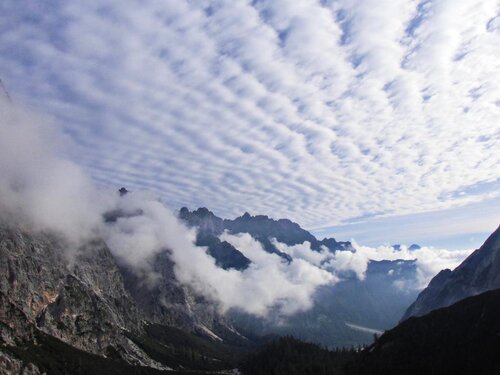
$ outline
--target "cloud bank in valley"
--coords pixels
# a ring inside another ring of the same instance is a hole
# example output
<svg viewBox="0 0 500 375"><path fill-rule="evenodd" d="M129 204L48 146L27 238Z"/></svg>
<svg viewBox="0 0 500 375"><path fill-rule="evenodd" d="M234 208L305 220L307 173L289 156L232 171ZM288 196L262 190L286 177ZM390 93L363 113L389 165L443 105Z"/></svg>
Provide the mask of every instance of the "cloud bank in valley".
<svg viewBox="0 0 500 375"><path fill-rule="evenodd" d="M406 284L401 286L407 288L423 289L429 282L439 271L447 268L452 269L459 265L466 257L472 253L473 249L459 250L453 250L441 249L430 247L422 247L415 250L411 250L403 244L399 250L391 246L387 246L373 247L363 246L353 242L354 252L342 251L336 253L329 262L329 266L338 271L353 271L361 281L365 278L369 260L379 261L384 260L416 260L417 272L417 278L414 283L410 285Z"/></svg>
<svg viewBox="0 0 500 375"><path fill-rule="evenodd" d="M447 268L453 269L459 265L466 257L472 253L473 249L455 250L450 250L424 246L417 249L411 249L405 245L400 245L399 250L392 246L386 246L372 247L360 245L356 241L352 241L353 250L341 250L331 253L325 248L318 252L311 250L310 245L307 241L302 244L291 246L273 240L273 244L281 251L297 259L303 259L335 274L341 279L344 272L353 272L360 281L365 279L369 262L387 260L393 261L402 260L416 260L417 278L410 283L406 282L398 284L404 288L421 289L427 286L428 282L440 271ZM393 280L398 283L397 279Z"/></svg>
<svg viewBox="0 0 500 375"><path fill-rule="evenodd" d="M225 270L216 266L215 259L208 255L205 248L194 246L196 233L179 222L175 212L166 208L163 203L150 194L136 193L129 193L118 201L117 207L123 214L114 224L105 226L103 230L103 236L115 255L132 267L137 268L148 276L148 266L154 255L166 249L172 250L170 256L175 263L175 275L180 282L191 286L197 291L218 303L222 311L234 308L259 316L265 316L271 310L283 315L289 315L312 307L314 292L319 285L332 284L338 280L336 276L305 261L298 259L290 263L277 255L265 252L260 244L249 235L244 234L236 236L225 234L222 238L231 243L243 252L252 262L248 268L242 271L232 269Z"/></svg>
<svg viewBox="0 0 500 375"><path fill-rule="evenodd" d="M354 219L444 209L498 198L500 87L500 49L499 6L497 0L473 0L458 3L450 0L402 1L345 0L173 1L69 2L8 0L1 3L0 72L13 95L56 116L76 143L74 154L100 185L114 187L117 183L138 190L154 191L176 207L210 205L220 216L233 217L247 211L289 218L309 228L320 228Z"/></svg>

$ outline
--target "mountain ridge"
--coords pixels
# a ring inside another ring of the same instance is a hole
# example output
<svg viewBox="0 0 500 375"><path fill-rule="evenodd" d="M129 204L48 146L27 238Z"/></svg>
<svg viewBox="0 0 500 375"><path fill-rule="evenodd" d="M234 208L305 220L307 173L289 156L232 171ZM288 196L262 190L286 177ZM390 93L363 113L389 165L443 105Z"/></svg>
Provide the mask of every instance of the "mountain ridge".
<svg viewBox="0 0 500 375"><path fill-rule="evenodd" d="M416 297L416 290L404 291L394 284L395 277L408 282L416 278L416 264L414 260L398 260L390 261L369 261L365 280L361 280L351 271L342 273L342 281L332 286L323 286L317 289L314 299L314 305L310 310L297 313L287 318L271 316L264 319L236 311L230 312L230 316L241 329L264 335L269 334L294 335L302 339L333 347L357 345L371 341L371 334L354 331L346 322L382 329L390 328L397 323L407 307ZM293 257L278 250L271 239L292 247L309 241L312 252L327 248L333 255L337 251L355 251L351 243L338 241L333 238L318 240L309 232L288 219L273 219L266 215L251 216L248 212L232 220L220 218L204 207L191 211L184 206L179 212L179 218L192 228L197 229L197 245L208 245L208 253L214 257L218 264L235 265L241 252L231 245L231 251L219 256L218 249L222 242L218 237L225 231L233 234L248 233L261 244L264 250L279 255L289 263Z"/></svg>
<svg viewBox="0 0 500 375"><path fill-rule="evenodd" d="M195 210L191 211L186 207L182 207L179 211L179 218L192 227L197 227L202 236L208 236L219 237L225 230L232 234L247 233L251 235L262 244L264 249L269 252L278 254L286 259L290 260L288 254L281 252L271 241L271 237L289 246L302 244L306 241L310 243L312 251L320 251L322 246L325 246L329 251L333 252L337 250L352 250L352 244L348 241L338 241L334 238L326 238L319 240L308 231L302 228L299 224L287 219L273 219L266 215L257 215L253 216L246 212L242 215L233 219L223 219L217 216L211 211L205 207L201 207Z"/></svg>

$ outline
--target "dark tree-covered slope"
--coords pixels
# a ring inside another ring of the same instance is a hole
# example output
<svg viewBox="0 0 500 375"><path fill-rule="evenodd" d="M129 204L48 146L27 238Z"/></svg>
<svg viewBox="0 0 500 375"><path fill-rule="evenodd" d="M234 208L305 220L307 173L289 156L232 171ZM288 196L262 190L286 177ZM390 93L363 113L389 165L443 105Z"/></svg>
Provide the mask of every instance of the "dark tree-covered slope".
<svg viewBox="0 0 500 375"><path fill-rule="evenodd" d="M393 329L385 333L370 346L360 351L354 350L343 350L329 351L314 344L305 343L289 337L282 338L267 345L247 357L240 366L244 375L318 374L357 375L445 375L452 374L485 375L500 374L500 290L493 290L458 302L451 306L439 309L421 317L413 317L403 322Z"/></svg>
<svg viewBox="0 0 500 375"><path fill-rule="evenodd" d="M424 316L410 318L384 334L370 347L362 352L359 358L351 364L348 373L352 375L403 374L407 375L436 374L472 374L476 375L485 374L500 374L500 290L494 290L460 301L451 306L435 310Z"/></svg>
<svg viewBox="0 0 500 375"><path fill-rule="evenodd" d="M335 375L344 374L343 368L348 361L352 361L356 356L355 350L343 350L329 351L315 344L300 341L292 337L283 337L266 345L259 350L245 358L239 366L244 375Z"/></svg>

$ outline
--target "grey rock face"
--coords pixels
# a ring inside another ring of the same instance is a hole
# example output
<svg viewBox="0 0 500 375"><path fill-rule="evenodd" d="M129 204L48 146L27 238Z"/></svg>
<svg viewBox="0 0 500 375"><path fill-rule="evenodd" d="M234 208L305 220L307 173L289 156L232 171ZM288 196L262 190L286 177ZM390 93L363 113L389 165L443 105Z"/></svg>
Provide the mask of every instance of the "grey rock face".
<svg viewBox="0 0 500 375"><path fill-rule="evenodd" d="M98 239L86 242L84 246L72 248L61 238L49 233L35 233L1 224L0 229L0 374L38 375L47 363L40 363L40 358L22 354L25 347L47 357L48 363L63 366L90 358L88 353L97 355L107 367L131 365L150 368L134 372L138 367L131 367L129 373L148 373L156 370L185 369L191 364L184 359L187 351L198 358L196 366L203 368L206 364L199 356L215 342L245 340L218 311L216 304L199 296L190 288L179 283L175 277L174 266L166 250L151 261L155 277L154 281L120 265L102 240ZM62 348L70 357L69 363L58 357L57 350ZM225 357L225 348L214 352L214 358ZM160 329L160 335L151 331ZM165 332L173 333L172 339ZM34 366L30 361L34 361L39 367ZM181 345L179 353L176 345Z"/></svg>
<svg viewBox="0 0 500 375"><path fill-rule="evenodd" d="M146 283L131 270L122 267L125 286L136 302L144 318L150 322L177 327L189 332L195 332L205 336L208 329L218 335L223 335L224 331L233 329L231 325L223 316L218 313L217 307L213 301L209 301L203 297L198 295L188 286L180 284L175 278L174 265L169 256L169 252L165 251L157 255L152 264L157 280L151 284Z"/></svg>
<svg viewBox="0 0 500 375"><path fill-rule="evenodd" d="M29 364L25 364L20 360L7 353L0 350L0 375L10 375L14 374L21 375L40 375L41 373L39 369L34 365L30 363Z"/></svg>
<svg viewBox="0 0 500 375"><path fill-rule="evenodd" d="M76 250L69 250L63 240L51 234L35 234L5 226L0 226L0 329L2 341L7 344L13 344L21 339L29 340L34 330L38 329L75 347L88 352L103 355L111 350L120 353L129 363L148 365L151 361L147 356L136 349L125 336L125 332L141 332L142 318L132 298L124 286L121 274L109 250L101 240L95 240Z"/></svg>
<svg viewBox="0 0 500 375"><path fill-rule="evenodd" d="M144 332L144 324L155 323L179 328L206 336L224 336L235 330L228 321L219 314L215 304L198 295L190 288L181 284L175 279L174 266L167 250L160 254L151 263L156 278L154 283L125 267L119 265L104 242L99 239L92 240L77 248L72 248L61 238L49 233L34 233L0 224L0 337L3 344L14 345L20 340L31 340L34 330L40 330L81 350L100 355L116 352L130 364L160 367L128 338L128 333L141 336Z"/></svg>
<svg viewBox="0 0 500 375"><path fill-rule="evenodd" d="M495 232L494 231L481 247L475 251L454 270L452 271L448 269L442 271L432 279L427 288L423 290L412 305L407 310L403 317L404 320L412 316L422 316L435 309L448 306L462 299L482 293L489 290L500 288L500 226Z"/></svg>

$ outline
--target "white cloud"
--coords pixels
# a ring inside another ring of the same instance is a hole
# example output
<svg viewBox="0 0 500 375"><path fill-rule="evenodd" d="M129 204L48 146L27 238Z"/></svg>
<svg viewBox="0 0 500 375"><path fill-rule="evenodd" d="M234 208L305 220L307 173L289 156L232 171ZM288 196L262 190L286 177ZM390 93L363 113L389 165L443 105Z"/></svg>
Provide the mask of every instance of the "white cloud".
<svg viewBox="0 0 500 375"><path fill-rule="evenodd" d="M316 251L312 250L310 242L306 241L303 243L289 246L276 240L277 239L272 239L272 243L279 250L289 255L293 258L302 259L314 265L319 266L327 259L332 255L326 247L322 247L320 251Z"/></svg>
<svg viewBox="0 0 500 375"><path fill-rule="evenodd" d="M92 181L78 165L61 157L65 150L68 139L61 135L57 127L52 124L50 119L11 103L0 97L1 124L0 129L0 207L2 219L10 223L29 221L29 225L38 230L50 229L65 234L74 245L95 230L101 219L101 214L112 205L112 198L105 192L98 192Z"/></svg>
<svg viewBox="0 0 500 375"><path fill-rule="evenodd" d="M281 0L250 3L244 1L108 2L89 1L52 4L50 13L45 10L46 2L4 1L0 6L0 72L13 97L51 114L75 143L64 151L76 159L99 185L153 191L175 207L209 205L222 216L231 217L247 210L292 219L307 227L322 227L365 215L396 215L442 209L498 197L500 88L498 4L495 0L402 2ZM356 252L338 252L331 259L324 252L311 253L307 244L282 249L298 259L287 266L274 256L261 253L252 239L242 237L246 254L257 261L245 272L218 270L209 256L192 246L192 236L155 199L130 197L117 203L116 196L95 188L90 178L75 163L53 155L61 146L54 132L38 128L46 119L2 105L0 135L0 186L2 210L21 212L39 226L64 232L76 240L99 227L101 213L119 204L142 208L144 215L122 219L104 232L114 252L135 265L166 246L172 247L179 277L218 299L223 308L248 306L252 313L262 314L279 300L285 312L308 307L315 286L335 280L317 268L327 260L338 270L352 270L362 279L369 259L417 258L421 285L442 267L456 265L467 253L425 248L413 253L356 246ZM296 288L300 279L305 277L304 288ZM473 192L478 185L489 188Z"/></svg>
<svg viewBox="0 0 500 375"><path fill-rule="evenodd" d="M171 249L171 258L175 263L175 273L178 280L193 287L198 292L210 298L219 305L223 312L233 308L260 316L267 315L270 310L285 315L310 308L313 303L312 297L316 287L337 281L335 276L300 259L289 264L282 258L277 255L265 252L259 243L247 234L236 236L225 234L221 238L237 246L253 263L244 271L225 270L216 266L213 258L206 253L206 249L194 246L195 233L180 223L174 213L168 209L160 202L148 195L132 193L124 196L119 206L125 212L136 212L141 209L141 215L120 217L117 222L104 228L104 238L116 256L132 267L137 267L144 273L152 256L165 249Z"/></svg>
<svg viewBox="0 0 500 375"><path fill-rule="evenodd" d="M370 247L360 245L353 241L353 246L356 251L337 251L329 262L332 269L339 271L353 271L361 281L365 278L369 260L379 261L386 260L416 260L417 274L417 279L410 285L405 281L405 287L408 287L420 289L426 287L429 281L440 271L447 268L453 269L459 265L473 250L453 250L439 249L431 247L424 247L414 250L409 250L407 246L402 245L398 251L391 246Z"/></svg>
<svg viewBox="0 0 500 375"><path fill-rule="evenodd" d="M282 314L290 314L312 307L314 292L318 286L337 283L338 279L335 275L302 258L298 257L289 262L277 254L267 253L259 242L246 233L234 235L225 232L220 236L221 240L226 241L230 243L252 261L251 265L241 273L242 281L239 286L239 293L242 299L241 309L261 315L265 315L270 308L276 308L275 303L278 302L278 308Z"/></svg>
<svg viewBox="0 0 500 375"><path fill-rule="evenodd" d="M292 264L299 262L307 267L310 272L318 273L320 271L332 273L336 281L340 281L346 276L346 272L353 272L360 281L365 281L368 267L370 261L382 261L415 260L416 270L415 280L409 275L405 275L403 279L399 279L394 269L388 270L388 276L394 277L394 284L402 289L424 289L430 280L440 271L447 268L453 269L461 263L473 250L450 250L424 246L412 251L405 245L401 245L399 251L391 246L370 247L361 245L352 240L353 250L338 250L333 253L324 248L319 251L312 250L309 242L289 246L272 238L272 243L278 250L291 256L293 260ZM225 232L220 239L229 242L253 262L260 265L267 264L276 266L276 261L280 266L281 270L277 269L273 271L274 274L286 277L289 270L281 257L264 252L260 243L247 234L231 235ZM304 286L310 282L305 278L300 285Z"/></svg>
<svg viewBox="0 0 500 375"><path fill-rule="evenodd" d="M273 239L274 246L293 257L291 263L276 254L266 253L259 242L247 234L232 235L226 232L221 235L221 240L228 241L253 262L243 271L220 269L207 253L206 249L194 246L196 232L188 229L178 221L177 216L151 193L130 193L120 198L116 193L96 188L86 174L78 165L66 160L63 144L65 140L48 120L0 99L0 108L4 120L0 129L0 204L3 220L13 223L17 217L18 225L37 230L52 230L68 237L74 244L94 236L102 236L116 257L145 277L145 281L156 282L156 276L151 270L150 263L156 254L168 249L175 266L175 278L216 302L223 312L233 308L264 317L271 311L286 316L312 307L314 294L319 286L337 283L344 271L352 271L363 281L370 260L417 259L417 286L406 283L400 287L423 287L440 269L456 267L471 251L452 251L424 247L410 252L404 245L399 252L390 247L371 248L353 243L355 251L339 251L332 253L325 249L313 252L309 242L288 246ZM109 211L121 213L114 222L103 222L102 215Z"/></svg>
<svg viewBox="0 0 500 375"><path fill-rule="evenodd" d="M329 262L330 267L338 272L350 271L354 272L359 280L364 280L366 276L366 273L370 259L368 255L356 249L355 251L339 251L335 253L335 254Z"/></svg>

